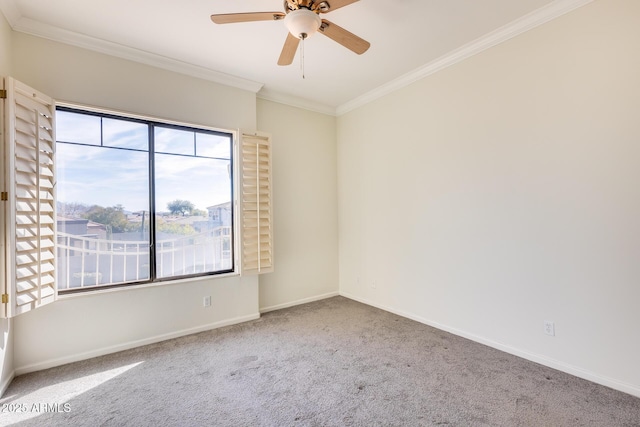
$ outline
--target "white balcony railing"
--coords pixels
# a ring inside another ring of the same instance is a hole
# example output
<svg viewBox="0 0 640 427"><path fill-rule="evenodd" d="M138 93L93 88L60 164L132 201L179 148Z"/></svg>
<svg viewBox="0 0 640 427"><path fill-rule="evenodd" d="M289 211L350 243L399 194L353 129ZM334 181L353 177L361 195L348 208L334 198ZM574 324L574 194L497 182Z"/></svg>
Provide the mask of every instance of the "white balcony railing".
<svg viewBox="0 0 640 427"><path fill-rule="evenodd" d="M150 276L150 260L149 241L126 241L102 239L57 232L57 254L58 288L62 290L149 280ZM163 278L231 269L231 228L225 225L196 235L182 236L172 239L158 240L156 247L156 277Z"/></svg>

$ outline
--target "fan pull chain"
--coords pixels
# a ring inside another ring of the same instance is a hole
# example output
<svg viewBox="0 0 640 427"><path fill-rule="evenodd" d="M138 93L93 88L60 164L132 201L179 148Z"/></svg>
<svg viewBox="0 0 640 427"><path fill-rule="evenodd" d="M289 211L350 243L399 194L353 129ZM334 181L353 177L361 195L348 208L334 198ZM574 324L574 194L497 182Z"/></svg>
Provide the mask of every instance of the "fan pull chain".
<svg viewBox="0 0 640 427"><path fill-rule="evenodd" d="M305 79L304 59L304 48L305 40L308 36L304 33L302 33L301 35L300 54L301 52L300 58L301 56L301 66L300 64L302 74L302 78Z"/></svg>

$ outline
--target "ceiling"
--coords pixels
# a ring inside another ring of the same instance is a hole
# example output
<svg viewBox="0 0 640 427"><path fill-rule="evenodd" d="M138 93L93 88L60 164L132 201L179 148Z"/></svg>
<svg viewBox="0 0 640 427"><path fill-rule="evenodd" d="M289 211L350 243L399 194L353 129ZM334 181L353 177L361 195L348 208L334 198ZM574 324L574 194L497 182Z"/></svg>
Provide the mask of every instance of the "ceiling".
<svg viewBox="0 0 640 427"><path fill-rule="evenodd" d="M0 8L14 30L32 34L139 61L258 92L258 96L337 115L381 93L485 49L576 7L584 0L362 0L321 16L371 42L370 50L359 56L321 34L317 34L304 41L305 76L303 80L298 51L292 65L284 67L276 65L287 33L282 21L251 22L220 25L211 22L210 14L262 11L283 11L283 0L191 0L179 2L174 0L108 0L97 1L75 0L0 0Z"/></svg>

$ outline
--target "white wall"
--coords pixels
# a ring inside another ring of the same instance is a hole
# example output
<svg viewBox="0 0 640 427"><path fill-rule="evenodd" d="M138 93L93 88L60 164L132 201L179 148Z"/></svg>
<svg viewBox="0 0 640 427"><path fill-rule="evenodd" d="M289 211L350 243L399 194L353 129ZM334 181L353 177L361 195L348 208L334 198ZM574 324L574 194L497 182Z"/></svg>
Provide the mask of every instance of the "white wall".
<svg viewBox="0 0 640 427"><path fill-rule="evenodd" d="M338 148L340 292L345 295L396 312L598 382L640 396L639 354L640 296L640 119L640 3L636 0L599 0L483 53L338 118ZM543 334L544 320L555 321L556 337Z"/></svg>
<svg viewBox="0 0 640 427"><path fill-rule="evenodd" d="M275 230L274 245L275 272L260 277L260 310L266 311L337 294L338 290L337 178L336 141L336 118L265 100L257 99L258 129L268 131L272 137Z"/></svg>
<svg viewBox="0 0 640 427"><path fill-rule="evenodd" d="M254 277L211 278L139 289L118 290L102 294L72 296L14 319L14 366L18 374L171 337L258 317L258 278ZM83 103L124 111L231 129L255 130L256 124L255 94L132 62L18 33L13 33L13 73L16 78L60 100ZM212 307L202 307L202 298L207 295L212 296Z"/></svg>
<svg viewBox="0 0 640 427"><path fill-rule="evenodd" d="M13 377L13 338L12 321L5 319L0 319L0 397ZM0 12L0 76L11 76L12 31L4 16ZM3 136L4 132L3 126L2 111L0 107L0 144L4 140ZM4 259L4 246L3 239L0 239L0 260ZM4 290L4 273L0 278L0 290ZM0 224L4 222L2 209L0 213ZM2 183L4 176L4 172L0 174L0 183ZM3 261L0 261L1 266Z"/></svg>

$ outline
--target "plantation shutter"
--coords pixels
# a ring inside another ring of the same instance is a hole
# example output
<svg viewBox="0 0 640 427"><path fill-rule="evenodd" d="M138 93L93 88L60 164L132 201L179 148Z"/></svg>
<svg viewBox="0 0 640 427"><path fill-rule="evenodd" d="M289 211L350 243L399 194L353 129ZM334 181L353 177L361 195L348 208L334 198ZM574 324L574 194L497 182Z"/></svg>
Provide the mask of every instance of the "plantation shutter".
<svg viewBox="0 0 640 427"><path fill-rule="evenodd" d="M55 118L55 105L51 98L10 77L5 80L6 96L4 103L4 161L5 171L3 195L4 202L5 268L3 303L5 317L12 317L52 302L57 298L55 274L55 173L54 168L55 146L54 126Z"/></svg>
<svg viewBox="0 0 640 427"><path fill-rule="evenodd" d="M271 145L270 138L256 135L243 134L241 142L241 209L241 264L243 273L255 274L266 273L273 271L273 228L271 156Z"/></svg>

